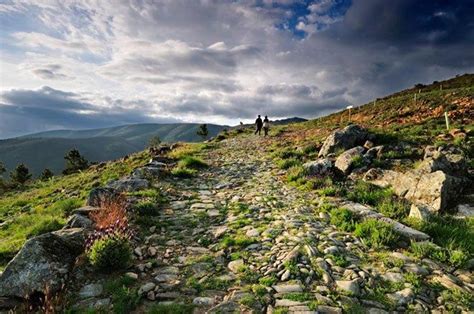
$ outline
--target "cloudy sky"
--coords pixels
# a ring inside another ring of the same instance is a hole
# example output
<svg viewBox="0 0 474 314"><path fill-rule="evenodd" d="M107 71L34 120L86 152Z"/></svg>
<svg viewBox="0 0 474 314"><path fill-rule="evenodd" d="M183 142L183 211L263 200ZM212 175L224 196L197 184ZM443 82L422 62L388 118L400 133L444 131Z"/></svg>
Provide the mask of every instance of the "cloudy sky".
<svg viewBox="0 0 474 314"><path fill-rule="evenodd" d="M53 129L72 129L93 128L144 122L203 122L227 124L252 121L256 114L267 114L272 118L299 116L309 118L336 111L350 104L357 105L420 82L427 83L474 71L474 0L433 0L427 1L405 0L318 0L314 1L284 0L128 0L93 0L89 1L49 0L0 0L0 138Z"/></svg>

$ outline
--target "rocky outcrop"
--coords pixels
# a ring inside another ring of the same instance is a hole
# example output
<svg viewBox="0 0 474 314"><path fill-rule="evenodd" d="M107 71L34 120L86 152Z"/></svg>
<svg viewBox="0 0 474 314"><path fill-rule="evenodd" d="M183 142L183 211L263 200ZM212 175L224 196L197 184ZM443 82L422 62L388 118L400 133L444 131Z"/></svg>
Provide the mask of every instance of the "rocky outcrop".
<svg viewBox="0 0 474 314"><path fill-rule="evenodd" d="M110 187L99 187L91 190L91 191L86 202L87 205L93 207L100 207L102 203L103 204L112 200L116 198L119 194L116 190Z"/></svg>
<svg viewBox="0 0 474 314"><path fill-rule="evenodd" d="M358 145L363 145L368 138L370 134L366 130L361 127L357 125L350 125L341 130L337 130L327 137L324 143L319 152L318 157L324 157L331 153L334 153L339 150L347 150L354 147Z"/></svg>
<svg viewBox="0 0 474 314"><path fill-rule="evenodd" d="M364 177L365 180L382 187L392 187L393 191L399 196L418 204L423 204L429 207L431 211L435 213L444 211L449 208L451 201L456 199L461 192L462 180L458 178L448 175L441 171L425 174L413 171L404 173L394 171L375 168L369 170Z"/></svg>
<svg viewBox="0 0 474 314"><path fill-rule="evenodd" d="M78 255L83 252L85 237L85 233L84 229L78 228L73 229L67 229L44 234L28 240L20 251L8 265L0 277L0 296L18 298L25 298L35 294L41 294L47 289L52 293L58 291L64 283L66 276L74 264Z"/></svg>
<svg viewBox="0 0 474 314"><path fill-rule="evenodd" d="M427 205L436 212L444 211L450 207L451 201L454 201L461 192L462 181L460 179L446 174L441 171L438 171L423 175L418 180L416 185L411 187L404 197L413 202Z"/></svg>
<svg viewBox="0 0 474 314"><path fill-rule="evenodd" d="M132 192L148 188L149 186L149 180L133 177L128 177L110 182L106 187L111 188L118 192Z"/></svg>
<svg viewBox="0 0 474 314"><path fill-rule="evenodd" d="M343 153L336 159L335 166L339 170L346 175L349 174L353 167L355 160L359 158L363 159L363 153L365 149L361 146L357 146L348 150Z"/></svg>
<svg viewBox="0 0 474 314"><path fill-rule="evenodd" d="M150 162L142 167L137 168L133 171L131 176L134 178L144 179L156 177L160 176L163 172L167 170L167 166L168 167L166 163L155 160L151 160Z"/></svg>
<svg viewBox="0 0 474 314"><path fill-rule="evenodd" d="M433 146L428 146L425 150L425 156L423 162L418 166L417 171L421 173L429 173L439 171L441 171L449 175L454 176L463 177L467 175L467 163L465 158L462 154L458 154L449 152L444 152L436 150Z"/></svg>
<svg viewBox="0 0 474 314"><path fill-rule="evenodd" d="M324 158L322 158L314 161L308 162L303 165L304 170L305 168L305 173L310 176L328 175L327 174L331 172L332 166L332 161L328 159Z"/></svg>

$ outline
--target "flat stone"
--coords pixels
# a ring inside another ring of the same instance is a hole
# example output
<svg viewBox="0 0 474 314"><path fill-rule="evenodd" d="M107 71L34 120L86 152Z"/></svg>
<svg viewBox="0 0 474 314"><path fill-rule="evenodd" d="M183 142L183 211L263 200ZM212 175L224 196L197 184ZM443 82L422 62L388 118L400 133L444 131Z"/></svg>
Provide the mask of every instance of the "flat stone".
<svg viewBox="0 0 474 314"><path fill-rule="evenodd" d="M405 289L395 292L396 293L387 294L387 297L393 301L398 305L404 305L408 303L412 300L414 296L414 291L410 288L405 288Z"/></svg>
<svg viewBox="0 0 474 314"><path fill-rule="evenodd" d="M260 233L257 229L249 229L248 231L247 229L246 236L251 237L257 237L261 234Z"/></svg>
<svg viewBox="0 0 474 314"><path fill-rule="evenodd" d="M392 282L400 282L404 280L404 278L402 274L401 273L389 272L388 272L384 274L383 273L382 277L384 280Z"/></svg>
<svg viewBox="0 0 474 314"><path fill-rule="evenodd" d="M287 269L281 276L281 281L285 281L289 279L291 274L290 272L291 271Z"/></svg>
<svg viewBox="0 0 474 314"><path fill-rule="evenodd" d="M152 290L156 287L156 284L152 282L148 282L140 287L138 292L139 294L143 294L148 292Z"/></svg>
<svg viewBox="0 0 474 314"><path fill-rule="evenodd" d="M234 273L237 273L242 266L244 266L244 261L241 259L237 259L239 260L235 260L230 262L229 263L227 267Z"/></svg>
<svg viewBox="0 0 474 314"><path fill-rule="evenodd" d="M284 299L277 299L275 302L275 306L278 307L284 307L297 306L307 304L307 302L293 301L294 300Z"/></svg>
<svg viewBox="0 0 474 314"><path fill-rule="evenodd" d="M193 304L197 305L206 306L210 306L214 305L214 298L208 297L197 297L193 299Z"/></svg>
<svg viewBox="0 0 474 314"><path fill-rule="evenodd" d="M301 284L278 284L280 285L275 285L271 287L277 292L280 293L303 292L303 288Z"/></svg>
<svg viewBox="0 0 474 314"><path fill-rule="evenodd" d="M125 277L127 277L131 279L137 280L138 278L138 274L131 272L127 272L126 274L125 272Z"/></svg>
<svg viewBox="0 0 474 314"><path fill-rule="evenodd" d="M90 284L82 287L80 291L79 292L79 296L82 300L83 299L100 296L101 295L103 291L103 287L102 284L98 283L94 283L96 284Z"/></svg>
<svg viewBox="0 0 474 314"><path fill-rule="evenodd" d="M355 280L348 281L346 280L337 280L336 283L337 287L342 290L345 291L349 292L354 295L356 296L360 295L360 288L358 282Z"/></svg>
<svg viewBox="0 0 474 314"><path fill-rule="evenodd" d="M175 274L158 274L155 278L156 281L161 283L164 282L171 282L177 280L177 275Z"/></svg>
<svg viewBox="0 0 474 314"><path fill-rule="evenodd" d="M341 308L334 307L325 305L318 305L317 310L318 313L325 314L342 314L343 312Z"/></svg>

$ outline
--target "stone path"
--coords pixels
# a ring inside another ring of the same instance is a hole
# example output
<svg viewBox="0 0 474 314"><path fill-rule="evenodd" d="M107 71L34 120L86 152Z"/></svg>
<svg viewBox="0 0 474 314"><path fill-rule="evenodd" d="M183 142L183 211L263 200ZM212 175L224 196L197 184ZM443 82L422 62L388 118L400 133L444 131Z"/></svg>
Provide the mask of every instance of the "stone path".
<svg viewBox="0 0 474 314"><path fill-rule="evenodd" d="M203 157L210 166L192 179L169 180L165 185L170 204L162 211L159 223L149 229L142 242L135 250L136 266L130 276L137 277L140 282L140 291L147 301L140 310L157 303L194 303L198 313L244 312L339 313L362 308L371 313L385 313L391 304L391 310L420 312L438 308L442 311L445 301L424 285L420 287L413 279L413 274L425 281L437 281L443 286L455 286L466 292L473 292L471 273L448 274L444 268L429 260L417 261L398 252L373 253L351 234L339 231L329 224L329 215L315 211L320 201L317 196L288 186L280 179L283 174L273 163L268 154L261 147L263 138L237 138L220 142L217 148L205 151ZM381 286L390 286L391 290L380 290Z"/></svg>

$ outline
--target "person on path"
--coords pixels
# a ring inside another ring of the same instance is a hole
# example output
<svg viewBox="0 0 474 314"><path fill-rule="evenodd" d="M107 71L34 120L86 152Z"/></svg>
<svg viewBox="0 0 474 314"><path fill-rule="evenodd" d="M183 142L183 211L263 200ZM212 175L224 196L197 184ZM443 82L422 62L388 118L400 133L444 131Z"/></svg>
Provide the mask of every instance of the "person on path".
<svg viewBox="0 0 474 314"><path fill-rule="evenodd" d="M269 120L267 116L266 115L263 121L263 124L264 136L267 136L269 131L270 124Z"/></svg>
<svg viewBox="0 0 474 314"><path fill-rule="evenodd" d="M261 131L263 124L263 122L260 115L258 115L258 117L255 122L256 126L256 130L254 134L255 134L259 133L257 134L261 135Z"/></svg>

